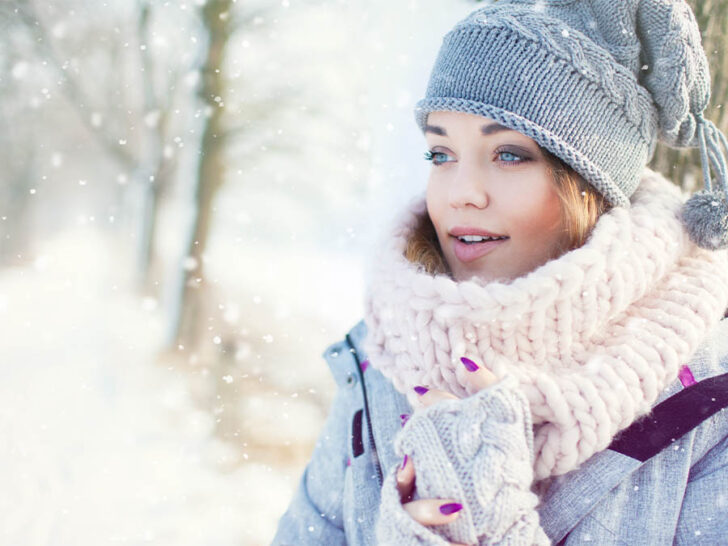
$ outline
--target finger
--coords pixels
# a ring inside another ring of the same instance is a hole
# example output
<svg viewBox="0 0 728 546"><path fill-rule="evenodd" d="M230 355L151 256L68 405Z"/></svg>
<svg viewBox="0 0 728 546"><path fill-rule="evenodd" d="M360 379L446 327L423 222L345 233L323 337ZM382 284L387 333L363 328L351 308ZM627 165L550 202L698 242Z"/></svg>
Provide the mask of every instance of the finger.
<svg viewBox="0 0 728 546"><path fill-rule="evenodd" d="M423 525L441 525L452 522L458 517L462 508L461 504L452 499L420 499L402 504L405 510L414 520Z"/></svg>
<svg viewBox="0 0 728 546"><path fill-rule="evenodd" d="M459 398L450 393L436 389L430 389L420 386L414 388L415 392L419 395L419 399L423 406L427 407L443 400L456 400Z"/></svg>
<svg viewBox="0 0 728 546"><path fill-rule="evenodd" d="M476 392L488 387L498 381L498 377L482 364L478 364L474 361L466 357L461 357L461 362L465 368L469 372L467 375L467 381L475 388Z"/></svg>
<svg viewBox="0 0 728 546"><path fill-rule="evenodd" d="M407 455L404 456L403 464L400 465L396 474L396 487L400 496L400 502L403 504L411 500L415 485L415 471L412 459Z"/></svg>

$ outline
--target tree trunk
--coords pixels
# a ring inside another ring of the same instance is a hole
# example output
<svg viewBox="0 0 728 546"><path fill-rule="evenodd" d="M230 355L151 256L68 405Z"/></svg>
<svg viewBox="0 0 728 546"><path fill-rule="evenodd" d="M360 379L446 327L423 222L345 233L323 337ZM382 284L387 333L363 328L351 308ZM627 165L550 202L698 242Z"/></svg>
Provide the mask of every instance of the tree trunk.
<svg viewBox="0 0 728 546"><path fill-rule="evenodd" d="M181 302L173 331L174 343L183 345L187 348L196 347L201 327L200 322L204 301L201 293L204 288L204 255L207 244L214 197L224 179L224 135L222 122L223 118L223 80L222 76L225 48L230 34L229 15L232 0L209 0L202 9L202 21L208 36L207 54L202 69L202 79L199 95L205 109L209 112L204 118L198 167L195 184L195 215L182 267Z"/></svg>
<svg viewBox="0 0 728 546"><path fill-rule="evenodd" d="M139 219L139 234L137 257L137 270L138 286L144 293L157 292L154 282L156 277L155 270L157 264L155 248L155 242L161 195L167 184L173 161L165 157L163 150L169 132L170 112L174 107L171 96L164 104L160 104L154 85L154 67L149 46L152 37L150 31L150 20L152 9L149 0L139 0L138 34L140 43L146 47L140 49L140 60L143 73L142 83L143 97L143 117L157 113L156 125L145 127L146 119L142 131L143 139L140 151L139 172L136 182L142 186L142 213Z"/></svg>

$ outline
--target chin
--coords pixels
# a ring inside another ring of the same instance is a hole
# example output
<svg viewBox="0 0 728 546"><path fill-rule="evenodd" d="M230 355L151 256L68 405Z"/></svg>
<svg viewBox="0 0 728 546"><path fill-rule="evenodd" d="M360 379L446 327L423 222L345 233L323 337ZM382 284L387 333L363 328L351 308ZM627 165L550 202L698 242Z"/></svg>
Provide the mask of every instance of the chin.
<svg viewBox="0 0 728 546"><path fill-rule="evenodd" d="M495 282L505 284L509 283L522 275L515 275L504 272L463 270L460 270L453 275L454 279L459 282L467 281L471 281L473 280L481 284L486 284Z"/></svg>
<svg viewBox="0 0 728 546"><path fill-rule="evenodd" d="M503 279L503 275L497 275L490 272L476 271L465 270L459 272L454 275L456 281L460 282L467 281L475 281L481 283L488 283Z"/></svg>

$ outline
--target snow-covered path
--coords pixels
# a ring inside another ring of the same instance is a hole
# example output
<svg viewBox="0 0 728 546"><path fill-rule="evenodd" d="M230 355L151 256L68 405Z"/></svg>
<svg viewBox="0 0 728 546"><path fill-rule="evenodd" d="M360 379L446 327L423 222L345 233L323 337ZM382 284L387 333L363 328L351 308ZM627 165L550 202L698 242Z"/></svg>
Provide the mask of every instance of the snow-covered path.
<svg viewBox="0 0 728 546"><path fill-rule="evenodd" d="M16 545L73 545L134 544L215 545L266 544L295 484L295 479L264 465L250 463L229 474L217 468L230 456L229 448L212 437L213 417L196 409L189 397L184 375L156 364L153 357L162 333L160 315L153 302L136 300L123 291L127 279L119 278L118 258L105 240L90 230L64 235L42 250L33 267L0 271L0 496L0 543Z"/></svg>

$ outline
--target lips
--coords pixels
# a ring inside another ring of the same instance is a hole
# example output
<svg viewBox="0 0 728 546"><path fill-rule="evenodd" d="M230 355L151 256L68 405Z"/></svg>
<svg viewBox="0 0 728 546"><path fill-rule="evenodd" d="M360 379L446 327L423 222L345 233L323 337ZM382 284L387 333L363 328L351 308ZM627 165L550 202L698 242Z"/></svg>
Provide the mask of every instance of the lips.
<svg viewBox="0 0 728 546"><path fill-rule="evenodd" d="M453 245L454 253L458 260L464 263L468 263L478 259L488 254L503 244L507 243L509 238L492 240L474 243L467 243L460 241L457 237L453 237Z"/></svg>
<svg viewBox="0 0 728 546"><path fill-rule="evenodd" d="M468 235L476 235L486 237L504 237L507 235L492 232L479 228L475 227L457 226L450 230L449 234L455 237L463 236Z"/></svg>
<svg viewBox="0 0 728 546"><path fill-rule="evenodd" d="M458 260L464 263L471 262L489 253L499 246L509 241L509 237L503 234L489 231L481 228L464 226L457 226L448 231L453 239L453 247L454 253ZM468 235L494 238L501 237L501 239L497 239L479 242L464 242L457 238Z"/></svg>
<svg viewBox="0 0 728 546"><path fill-rule="evenodd" d="M471 262L489 253L499 246L508 242L509 239L503 239L486 241L479 243L465 243L454 237L454 252L456 256L461 262L466 263Z"/></svg>

